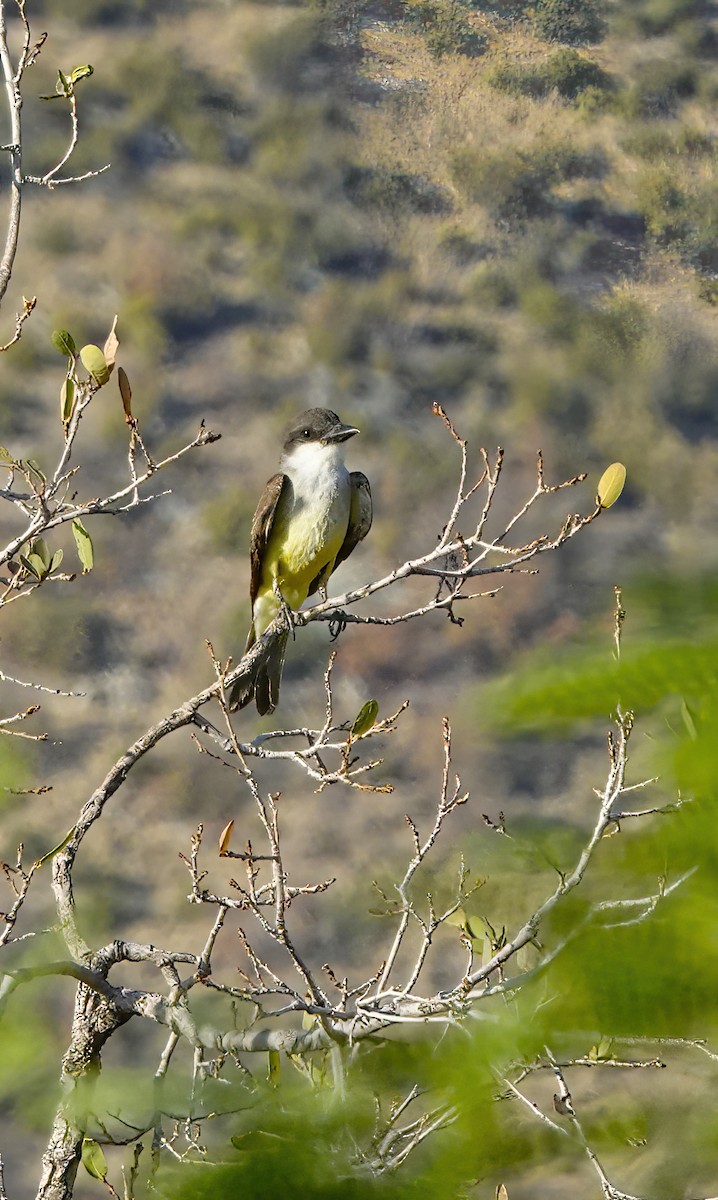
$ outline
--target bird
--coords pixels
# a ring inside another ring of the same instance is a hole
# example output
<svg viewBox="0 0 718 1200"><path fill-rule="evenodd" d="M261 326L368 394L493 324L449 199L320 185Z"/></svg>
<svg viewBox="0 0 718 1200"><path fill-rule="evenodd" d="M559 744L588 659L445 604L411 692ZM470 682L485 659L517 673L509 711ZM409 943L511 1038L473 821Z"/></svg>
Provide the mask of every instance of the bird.
<svg viewBox="0 0 718 1200"><path fill-rule="evenodd" d="M250 542L252 620L244 653L256 643L283 607L294 612L318 590L326 597L327 582L338 565L346 560L371 529L373 512L370 483L361 471L348 471L344 463L344 444L360 431L354 426L343 422L334 411L316 406L299 414L285 429L278 472L269 479L258 502L251 527ZM230 696L230 710L244 707L254 697L259 715L271 714L277 705L289 631L285 629L269 649L252 682L237 681Z"/></svg>

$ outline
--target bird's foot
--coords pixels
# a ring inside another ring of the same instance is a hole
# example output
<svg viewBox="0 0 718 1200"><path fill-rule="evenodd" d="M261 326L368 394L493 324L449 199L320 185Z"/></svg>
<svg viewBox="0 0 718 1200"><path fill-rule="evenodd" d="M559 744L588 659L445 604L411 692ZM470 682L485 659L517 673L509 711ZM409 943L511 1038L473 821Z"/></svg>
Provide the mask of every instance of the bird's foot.
<svg viewBox="0 0 718 1200"><path fill-rule="evenodd" d="M273 588L276 597L279 603L279 612L285 620L294 640L295 636L296 618L296 614L284 597L276 580L275 580Z"/></svg>
<svg viewBox="0 0 718 1200"><path fill-rule="evenodd" d="M336 641L342 632L347 628L348 621L346 614L340 611L332 619L329 623L329 627L330 637L332 641Z"/></svg>

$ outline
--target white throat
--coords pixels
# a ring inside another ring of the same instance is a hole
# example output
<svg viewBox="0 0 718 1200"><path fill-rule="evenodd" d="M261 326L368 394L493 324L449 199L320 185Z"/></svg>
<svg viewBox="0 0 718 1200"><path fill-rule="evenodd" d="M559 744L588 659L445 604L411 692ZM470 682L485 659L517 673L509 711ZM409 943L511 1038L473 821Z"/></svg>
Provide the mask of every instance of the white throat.
<svg viewBox="0 0 718 1200"><path fill-rule="evenodd" d="M343 445L337 443L322 445L319 441L294 446L291 453L283 457L279 468L290 477L296 496L308 499L329 492L336 492L348 478L348 473L344 464Z"/></svg>

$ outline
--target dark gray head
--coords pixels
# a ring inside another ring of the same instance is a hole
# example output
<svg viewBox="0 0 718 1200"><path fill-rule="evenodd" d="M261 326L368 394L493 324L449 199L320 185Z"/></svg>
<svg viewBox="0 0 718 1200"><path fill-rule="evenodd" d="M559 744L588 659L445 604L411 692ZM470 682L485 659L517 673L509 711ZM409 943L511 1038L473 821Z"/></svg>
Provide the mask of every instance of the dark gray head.
<svg viewBox="0 0 718 1200"><path fill-rule="evenodd" d="M283 450L284 457L289 455L300 446L314 443L323 446L334 445L344 442L359 432L358 428L343 423L335 412L325 408L315 407L302 412L287 428L284 435Z"/></svg>

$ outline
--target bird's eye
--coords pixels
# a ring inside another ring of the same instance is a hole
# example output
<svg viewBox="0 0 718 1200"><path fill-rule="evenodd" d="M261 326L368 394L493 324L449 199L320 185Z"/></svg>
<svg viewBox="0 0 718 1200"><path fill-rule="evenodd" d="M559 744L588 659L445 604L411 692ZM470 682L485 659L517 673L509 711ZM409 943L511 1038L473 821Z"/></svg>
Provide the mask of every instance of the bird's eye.
<svg viewBox="0 0 718 1200"><path fill-rule="evenodd" d="M311 438L311 430L307 428L305 428L302 432L302 436L307 440Z"/></svg>

